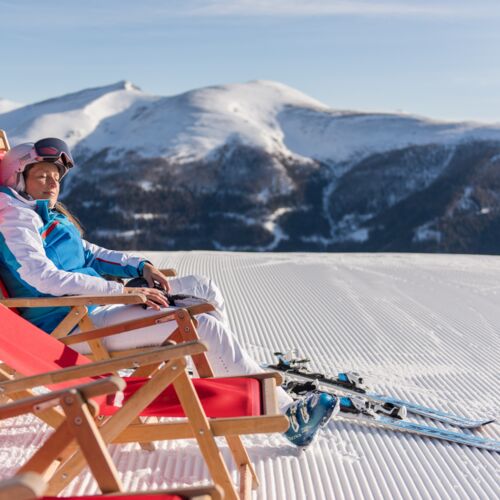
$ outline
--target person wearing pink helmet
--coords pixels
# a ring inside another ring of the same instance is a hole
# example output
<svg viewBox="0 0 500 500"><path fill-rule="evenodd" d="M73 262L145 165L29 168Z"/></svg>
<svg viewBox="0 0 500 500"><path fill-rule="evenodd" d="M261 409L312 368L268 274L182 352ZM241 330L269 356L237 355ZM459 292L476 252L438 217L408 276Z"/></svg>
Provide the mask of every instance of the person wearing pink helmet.
<svg viewBox="0 0 500 500"><path fill-rule="evenodd" d="M54 138L46 138L33 143L20 144L6 153L0 165L0 276L11 296L28 297L97 294L110 294L140 292L146 295L149 309L122 304L94 307L90 312L94 325L98 328L154 314L156 310L169 306L169 297L180 294L194 296L215 306L215 311L197 316L199 337L208 345L208 357L217 376L253 374L263 370L243 349L229 328L222 294L211 279L201 276L186 276L169 280L150 262L141 256L102 248L85 240L78 222L58 201L61 181L74 164L70 150L64 141ZM338 407L338 400L330 395L312 393L295 403L283 389L278 388L279 404L289 417L291 424L285 436L298 447L307 445ZM163 323L103 339L106 347L111 350L157 345L162 343L175 326L171 323ZM46 332L51 332L67 314L67 308L23 308L20 314ZM104 274L124 279L143 278L142 286L137 288L104 279ZM85 343L73 346L81 352L89 353L89 346Z"/></svg>

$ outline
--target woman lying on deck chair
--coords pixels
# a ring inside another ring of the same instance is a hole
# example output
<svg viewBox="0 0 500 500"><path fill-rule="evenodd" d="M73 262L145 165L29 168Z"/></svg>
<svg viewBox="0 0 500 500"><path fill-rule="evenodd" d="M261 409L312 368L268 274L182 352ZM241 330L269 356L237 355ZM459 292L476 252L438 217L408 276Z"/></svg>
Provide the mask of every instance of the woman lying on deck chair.
<svg viewBox="0 0 500 500"><path fill-rule="evenodd" d="M58 201L61 180L74 164L69 148L61 139L49 138L37 142L20 144L7 152L0 165L0 276L12 297L29 297L98 294L142 293L146 296L149 309L131 305L118 304L95 307L91 312L92 323L98 328L154 314L157 309L170 307L165 293L194 295L210 302L215 308L215 312L198 316L198 331L200 338L209 346L208 357L217 376L240 375L262 372L261 368L242 348L229 328L221 292L211 280L204 277L188 276L169 280L149 262L139 256L105 249L83 240L80 225ZM338 402L331 395L310 393L304 398L294 402L284 390L279 388L279 405L289 418L290 426L285 435L294 445L303 446L309 444L318 430L334 413ZM104 344L111 350L160 345L174 327L174 323L164 323L106 338ZM60 308L32 308L21 310L22 315L44 331L51 332L66 314ZM103 274L124 278L144 277L149 287L132 288L104 279ZM73 346L85 355L89 350L87 343ZM155 281L161 289L154 288Z"/></svg>

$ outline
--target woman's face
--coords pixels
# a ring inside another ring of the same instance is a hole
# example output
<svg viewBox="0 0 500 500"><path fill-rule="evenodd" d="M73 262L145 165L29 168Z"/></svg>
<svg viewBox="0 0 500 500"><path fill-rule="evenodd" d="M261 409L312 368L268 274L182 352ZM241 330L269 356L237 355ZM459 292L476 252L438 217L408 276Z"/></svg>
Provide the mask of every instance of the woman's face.
<svg viewBox="0 0 500 500"><path fill-rule="evenodd" d="M60 173L58 168L54 163L46 162L40 162L30 168L26 175L25 182L26 185L25 190L33 199L46 199L50 200L49 207L53 208L58 198L60 187Z"/></svg>

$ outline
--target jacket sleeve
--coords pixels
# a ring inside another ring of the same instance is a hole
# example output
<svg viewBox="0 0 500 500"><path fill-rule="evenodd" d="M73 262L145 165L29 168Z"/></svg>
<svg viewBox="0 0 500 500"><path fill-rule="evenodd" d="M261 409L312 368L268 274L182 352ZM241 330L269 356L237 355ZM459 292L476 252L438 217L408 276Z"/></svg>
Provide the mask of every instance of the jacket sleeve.
<svg viewBox="0 0 500 500"><path fill-rule="evenodd" d="M118 251L109 250L83 240L85 255L85 265L91 267L101 275L107 274L113 276L127 278L142 276L142 271L144 266L147 261L142 257Z"/></svg>
<svg viewBox="0 0 500 500"><path fill-rule="evenodd" d="M74 272L69 272L58 269L50 259L46 256L41 236L38 231L32 210L16 208L11 206L2 210L2 216L0 222L0 242L4 261L11 271L18 274L21 280L27 285L40 293L56 296L90 294L118 294L123 292L123 285L115 282L109 282L101 278Z"/></svg>

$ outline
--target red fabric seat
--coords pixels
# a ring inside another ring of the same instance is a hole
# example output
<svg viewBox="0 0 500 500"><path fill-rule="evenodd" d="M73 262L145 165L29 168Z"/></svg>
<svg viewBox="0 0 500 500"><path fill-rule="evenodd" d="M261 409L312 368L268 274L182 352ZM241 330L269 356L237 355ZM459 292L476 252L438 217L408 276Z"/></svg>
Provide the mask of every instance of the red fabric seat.
<svg viewBox="0 0 500 500"><path fill-rule="evenodd" d="M248 378L229 378L205 379L193 379L193 383L202 403L206 415L211 418L224 418L261 415L260 383L256 380ZM142 414L144 416L186 417L184 413L173 386L168 386L164 392L150 404ZM124 393L124 402L143 386L148 379L143 378L125 377L127 384ZM105 404L101 406L100 410L103 415L113 415L119 408L113 405L114 395L109 395Z"/></svg>
<svg viewBox="0 0 500 500"><path fill-rule="evenodd" d="M44 332L0 304L0 360L25 376L30 376L67 367L83 365L92 362L89 358L80 354ZM249 378L218 378L214 379L192 379L208 417L256 416L261 414L260 384L257 380ZM184 417L183 413L173 387L169 386L141 415L145 416ZM148 379L130 377L125 379L127 383L124 400L131 397ZM111 415L119 409L112 404L114 398L104 397L94 399L101 405L102 414ZM89 376L79 379L50 386L51 389L58 389L92 381Z"/></svg>

